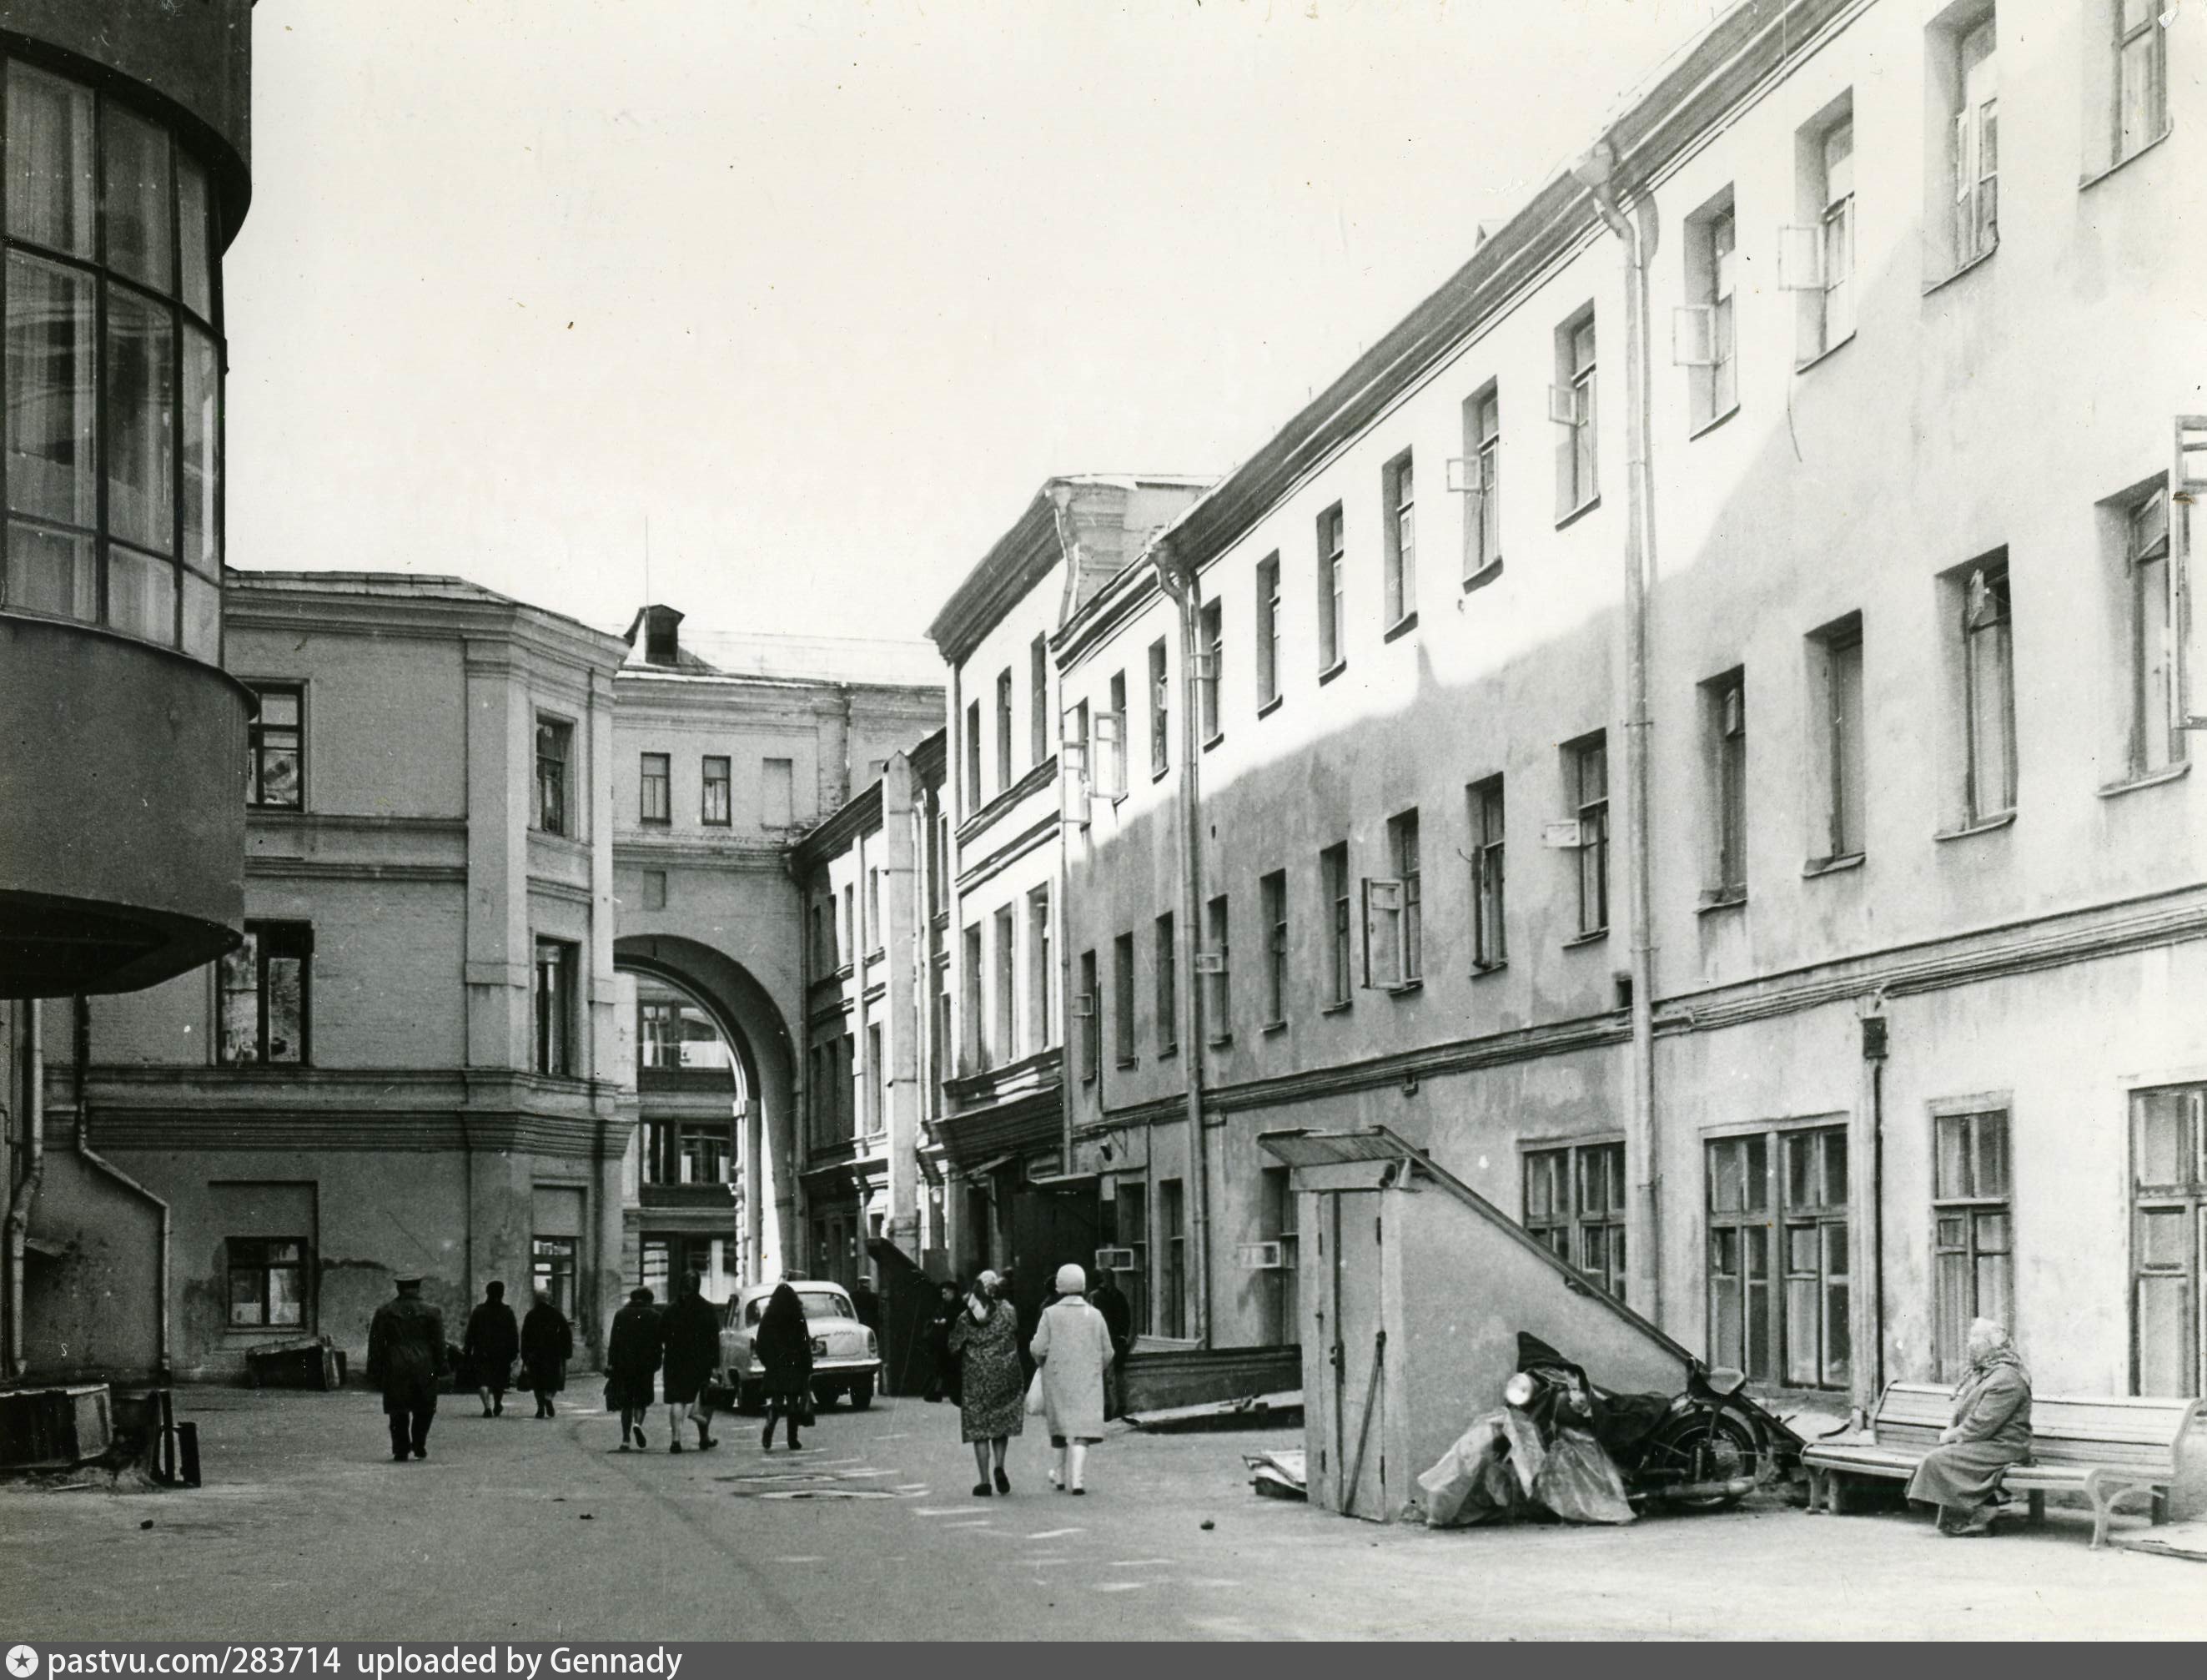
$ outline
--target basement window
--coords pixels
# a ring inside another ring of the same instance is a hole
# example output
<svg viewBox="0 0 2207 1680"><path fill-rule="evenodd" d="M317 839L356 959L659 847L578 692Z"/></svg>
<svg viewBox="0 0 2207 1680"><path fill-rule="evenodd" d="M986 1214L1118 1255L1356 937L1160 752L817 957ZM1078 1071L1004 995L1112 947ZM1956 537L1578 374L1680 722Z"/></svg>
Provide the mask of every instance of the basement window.
<svg viewBox="0 0 2207 1680"><path fill-rule="evenodd" d="M229 1284L229 1325L236 1329L303 1327L307 1323L306 1244L303 1239L231 1238L226 1240Z"/></svg>

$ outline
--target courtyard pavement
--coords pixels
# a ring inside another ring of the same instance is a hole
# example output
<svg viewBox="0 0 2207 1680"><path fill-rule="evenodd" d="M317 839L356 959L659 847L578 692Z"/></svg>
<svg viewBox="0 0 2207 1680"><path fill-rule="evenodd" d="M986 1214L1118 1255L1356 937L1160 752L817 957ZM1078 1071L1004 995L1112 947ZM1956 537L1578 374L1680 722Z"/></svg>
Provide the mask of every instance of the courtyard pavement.
<svg viewBox="0 0 2207 1680"><path fill-rule="evenodd" d="M194 1492L0 1488L0 1640L230 1640L1233 1638L2207 1637L2207 1568L2180 1559L2088 1549L2089 1520L2058 1510L2041 1531L2007 1527L1986 1541L1945 1541L1917 1516L1810 1516L1772 1498L1726 1515L1653 1517L1624 1530L1531 1527L1440 1533L1357 1522L1251 1493L1241 1454L1301 1442L1280 1432L1116 1436L1092 1454L1088 1496L1056 1494L1043 1474L1047 1444L1032 1433L1013 1444L1013 1497L976 1499L954 1408L904 1399L824 1414L803 1454L761 1453L756 1420L722 1419L717 1450L669 1456L661 1409L648 1453L621 1454L589 1378L555 1421L533 1420L527 1396L487 1421L471 1396L446 1399L425 1462L393 1464L374 1396L184 1388L177 1412L199 1424L207 1486Z"/></svg>

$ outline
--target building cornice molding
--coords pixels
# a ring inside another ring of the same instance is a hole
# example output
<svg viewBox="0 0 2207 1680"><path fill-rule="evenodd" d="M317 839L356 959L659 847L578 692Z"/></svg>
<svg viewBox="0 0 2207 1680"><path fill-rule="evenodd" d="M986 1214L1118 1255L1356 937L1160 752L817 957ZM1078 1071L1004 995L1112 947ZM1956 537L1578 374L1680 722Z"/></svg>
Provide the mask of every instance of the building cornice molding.
<svg viewBox="0 0 2207 1680"><path fill-rule="evenodd" d="M1022 858L1050 844L1056 836L1060 825L1060 818L1052 811L957 876L957 887L961 896L988 882Z"/></svg>
<svg viewBox="0 0 2207 1680"><path fill-rule="evenodd" d="M1050 784L1056 774L1057 758L1055 752L1024 773L1021 777L984 804L957 828L954 837L961 848L1015 809L1025 799Z"/></svg>

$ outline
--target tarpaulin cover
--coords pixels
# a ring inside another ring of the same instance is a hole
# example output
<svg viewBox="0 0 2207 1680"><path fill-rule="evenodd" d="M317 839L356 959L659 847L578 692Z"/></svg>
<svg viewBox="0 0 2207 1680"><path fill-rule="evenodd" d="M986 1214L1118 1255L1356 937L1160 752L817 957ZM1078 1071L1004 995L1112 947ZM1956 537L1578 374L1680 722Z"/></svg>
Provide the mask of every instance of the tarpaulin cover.
<svg viewBox="0 0 2207 1680"><path fill-rule="evenodd" d="M1532 1490L1533 1501L1567 1522L1600 1524L1625 1524L1636 1520L1616 1465L1592 1433L1577 1426L1564 1426L1551 1444Z"/></svg>

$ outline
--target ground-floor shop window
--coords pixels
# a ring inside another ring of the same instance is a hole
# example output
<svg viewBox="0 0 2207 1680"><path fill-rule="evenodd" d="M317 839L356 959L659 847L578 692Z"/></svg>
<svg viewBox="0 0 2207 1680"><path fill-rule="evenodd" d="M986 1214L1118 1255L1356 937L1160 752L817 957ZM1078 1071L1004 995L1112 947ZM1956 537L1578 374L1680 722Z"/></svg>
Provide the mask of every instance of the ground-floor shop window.
<svg viewBox="0 0 2207 1680"><path fill-rule="evenodd" d="M242 1329L303 1327L308 1324L307 1246L303 1239L230 1238L226 1243L229 1280L229 1325Z"/></svg>
<svg viewBox="0 0 2207 1680"><path fill-rule="evenodd" d="M1934 1118L1935 1342L1940 1380L1956 1383L1967 1372L1966 1332L1971 1319L1983 1317L2013 1329L2013 1263L2007 1114L2002 1110L1935 1114Z"/></svg>
<svg viewBox="0 0 2207 1680"><path fill-rule="evenodd" d="M575 1315L577 1240L571 1236L536 1236L532 1242L532 1281L534 1288L544 1294L553 1307L571 1321Z"/></svg>
<svg viewBox="0 0 2207 1680"><path fill-rule="evenodd" d="M1708 1342L1713 1363L1744 1371L1754 1378L1800 1387L1845 1387L1849 1380L1851 1276L1847 1136L1845 1126L1785 1128L1710 1140L1705 1145Z"/></svg>
<svg viewBox="0 0 2207 1680"><path fill-rule="evenodd" d="M2207 1087L2194 1085L2134 1093L2132 1101L2132 1169L2133 1199L2133 1392L2147 1396L2190 1396L2206 1391L2207 1308L2203 1307L2203 1269L2207 1269Z"/></svg>
<svg viewBox="0 0 2207 1680"><path fill-rule="evenodd" d="M1618 1299L1624 1300L1626 1289L1625 1174L1623 1142L1607 1141L1565 1147L1528 1151L1523 1157L1524 1226L1536 1239Z"/></svg>

